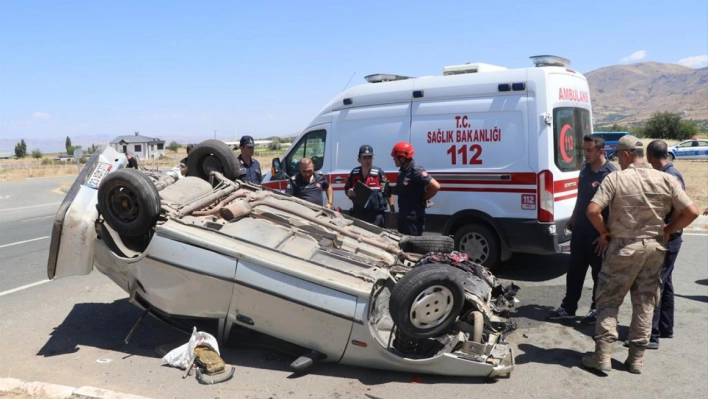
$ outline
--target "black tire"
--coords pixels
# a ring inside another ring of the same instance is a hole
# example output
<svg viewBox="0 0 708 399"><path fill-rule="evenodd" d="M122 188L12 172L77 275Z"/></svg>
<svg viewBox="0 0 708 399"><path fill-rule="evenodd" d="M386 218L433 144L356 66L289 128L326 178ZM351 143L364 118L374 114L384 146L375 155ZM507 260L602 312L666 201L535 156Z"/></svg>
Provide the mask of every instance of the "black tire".
<svg viewBox="0 0 708 399"><path fill-rule="evenodd" d="M212 139L204 141L195 146L190 152L187 159L187 176L194 176L209 181L209 175L211 171L216 171L222 173L228 180L236 180L238 177L238 170L239 170L237 158L233 152L226 144L221 141Z"/></svg>
<svg viewBox="0 0 708 399"><path fill-rule="evenodd" d="M100 184L98 191L98 209L109 226L119 234L129 236L140 236L146 234L156 224L160 211L160 200L158 191L151 179L138 170L132 169L121 169L107 175Z"/></svg>
<svg viewBox="0 0 708 399"><path fill-rule="evenodd" d="M497 269L500 264L500 241L498 235L489 228L481 224L474 223L463 226L456 231L454 237L455 247L458 251L466 253L471 261L482 265L491 270Z"/></svg>
<svg viewBox="0 0 708 399"><path fill-rule="evenodd" d="M455 243L451 237L445 236L404 236L399 243L399 246L403 251L424 254L431 252L436 252L449 253L454 251Z"/></svg>
<svg viewBox="0 0 708 399"><path fill-rule="evenodd" d="M611 161L616 161L618 160L617 156L616 151L610 154L608 159Z"/></svg>
<svg viewBox="0 0 708 399"><path fill-rule="evenodd" d="M464 289L451 266L439 264L429 264L423 267L416 267L401 278L393 288L389 302L389 310L393 321L403 335L412 338L420 339L436 337L447 332L456 320L464 304Z"/></svg>
<svg viewBox="0 0 708 399"><path fill-rule="evenodd" d="M673 153L669 152L669 154L668 154L670 158L670 159L672 162L675 161L675 155Z"/></svg>

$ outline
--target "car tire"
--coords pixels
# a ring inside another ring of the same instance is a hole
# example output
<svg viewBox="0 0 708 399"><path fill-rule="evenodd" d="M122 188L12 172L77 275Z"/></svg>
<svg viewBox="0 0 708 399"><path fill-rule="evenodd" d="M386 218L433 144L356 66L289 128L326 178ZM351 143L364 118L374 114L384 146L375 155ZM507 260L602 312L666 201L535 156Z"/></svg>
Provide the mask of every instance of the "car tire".
<svg viewBox="0 0 708 399"><path fill-rule="evenodd" d="M160 200L158 190L150 178L139 171L134 169L121 169L107 175L101 182L98 191L98 208L106 223L119 234L127 236L140 236L146 234L156 224L160 211Z"/></svg>
<svg viewBox="0 0 708 399"><path fill-rule="evenodd" d="M222 173L228 180L234 180L238 178L238 173L239 167L237 158L229 147L221 141L212 139L201 142L195 146L190 152L187 158L187 176L194 176L209 181L210 176L210 172L215 171Z"/></svg>
<svg viewBox="0 0 708 399"><path fill-rule="evenodd" d="M481 224L475 223L463 226L456 231L454 237L455 247L458 251L466 253L470 261L480 264L491 270L497 269L500 264L500 243L498 235L487 227Z"/></svg>
<svg viewBox="0 0 708 399"><path fill-rule="evenodd" d="M454 251L455 244L453 238L446 236L404 236L399 243L399 248L406 252L410 252L424 254L431 252L436 252L449 253Z"/></svg>
<svg viewBox="0 0 708 399"><path fill-rule="evenodd" d="M672 152L668 152L670 153L668 154L670 159L672 162L675 161L675 156Z"/></svg>
<svg viewBox="0 0 708 399"><path fill-rule="evenodd" d="M452 266L439 264L428 264L413 268L399 280L392 290L389 302L389 310L393 321L401 333L409 338L422 339L436 337L446 333L456 320L464 304L464 288L455 273Z"/></svg>
<svg viewBox="0 0 708 399"><path fill-rule="evenodd" d="M614 152L611 153L608 158L611 161L618 161L617 155L615 150Z"/></svg>

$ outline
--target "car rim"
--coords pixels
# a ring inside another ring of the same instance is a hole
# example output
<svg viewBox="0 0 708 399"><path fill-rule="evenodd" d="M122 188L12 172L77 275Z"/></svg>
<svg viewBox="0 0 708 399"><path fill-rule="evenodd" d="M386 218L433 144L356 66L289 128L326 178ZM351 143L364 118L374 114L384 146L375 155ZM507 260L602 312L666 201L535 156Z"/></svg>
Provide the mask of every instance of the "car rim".
<svg viewBox="0 0 708 399"><path fill-rule="evenodd" d="M224 169L221 163L218 158L212 155L208 155L204 160L202 164L202 169L205 175L209 176L212 171L221 172L223 173Z"/></svg>
<svg viewBox="0 0 708 399"><path fill-rule="evenodd" d="M453 293L447 287L436 285L428 288L423 291L416 297L411 306L410 313L410 319L413 326L420 329L428 329L436 327L445 321L451 313L454 303Z"/></svg>
<svg viewBox="0 0 708 399"><path fill-rule="evenodd" d="M112 190L109 195L110 207L111 213L117 218L125 222L130 222L135 220L139 215L140 208L138 199L135 193L131 189L124 187L119 187Z"/></svg>
<svg viewBox="0 0 708 399"><path fill-rule="evenodd" d="M459 247L461 251L466 253L471 261L477 263L483 263L489 258L489 244L485 237L478 233L474 232L462 237Z"/></svg>

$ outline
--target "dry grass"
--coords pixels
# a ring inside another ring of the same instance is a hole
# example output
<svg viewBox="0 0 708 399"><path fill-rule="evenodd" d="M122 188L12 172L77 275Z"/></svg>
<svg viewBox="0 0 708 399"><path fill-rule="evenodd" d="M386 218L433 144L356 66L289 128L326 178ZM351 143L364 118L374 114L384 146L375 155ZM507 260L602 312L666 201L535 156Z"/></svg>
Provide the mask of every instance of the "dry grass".
<svg viewBox="0 0 708 399"><path fill-rule="evenodd" d="M6 182L19 181L30 178L54 177L76 175L79 170L76 163L71 162L67 163L59 161L52 161L51 158L36 159L30 158L23 159L13 159L0 161L0 183ZM140 160L144 168L151 169L158 169L163 170L171 168L177 165L186 155L186 150L183 148L176 153L170 152L160 160ZM263 172L269 170L272 158L280 157L285 151L273 151L257 149L254 156L260 163ZM238 155L240 151L236 150L234 154ZM48 164L42 165L43 161Z"/></svg>

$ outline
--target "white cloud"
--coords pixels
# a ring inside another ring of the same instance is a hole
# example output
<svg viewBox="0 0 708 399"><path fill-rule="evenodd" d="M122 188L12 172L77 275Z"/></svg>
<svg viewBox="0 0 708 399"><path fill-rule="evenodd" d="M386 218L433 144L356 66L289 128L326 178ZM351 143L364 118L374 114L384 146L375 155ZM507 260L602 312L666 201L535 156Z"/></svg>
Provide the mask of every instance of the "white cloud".
<svg viewBox="0 0 708 399"><path fill-rule="evenodd" d="M703 54L705 55L701 55L684 58L679 60L677 63L684 66L692 68L700 68L708 66L708 54Z"/></svg>
<svg viewBox="0 0 708 399"><path fill-rule="evenodd" d="M624 63L638 61L645 58L647 53L646 50L641 50L621 59L620 58L620 62Z"/></svg>
<svg viewBox="0 0 708 399"><path fill-rule="evenodd" d="M37 111L32 114L32 118L35 119L50 119L51 117L50 113L42 112Z"/></svg>

